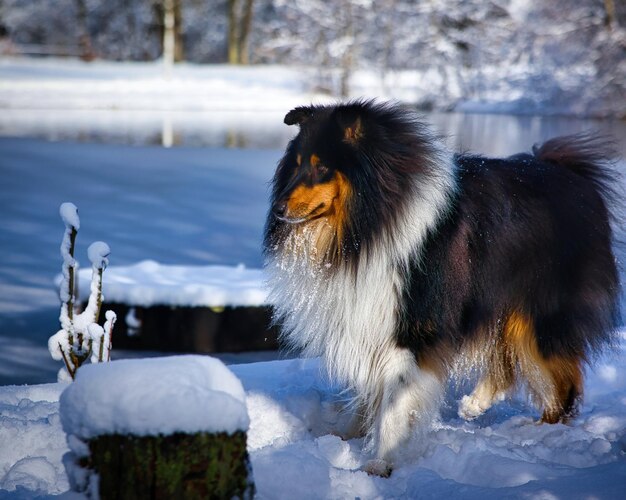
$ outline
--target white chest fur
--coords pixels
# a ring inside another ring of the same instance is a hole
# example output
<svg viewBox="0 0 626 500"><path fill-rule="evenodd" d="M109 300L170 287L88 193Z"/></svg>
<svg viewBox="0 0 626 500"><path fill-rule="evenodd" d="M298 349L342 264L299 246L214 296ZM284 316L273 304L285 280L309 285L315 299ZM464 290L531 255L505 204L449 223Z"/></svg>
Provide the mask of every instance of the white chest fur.
<svg viewBox="0 0 626 500"><path fill-rule="evenodd" d="M269 275L270 298L287 344L308 356L320 356L331 378L355 392L356 405L363 415L369 443L378 459L393 460L410 434L411 423L431 417L438 405L442 384L434 375L419 368L412 353L398 346L395 339L404 285L410 263L419 261L427 233L447 211L455 185L452 161L444 162L439 170L419 179L406 179L412 188L392 223L382 231L374 244L360 250L357 262L341 264L336 269L316 252L316 243L327 222L322 219L291 230L282 243L271 251L266 269Z"/></svg>

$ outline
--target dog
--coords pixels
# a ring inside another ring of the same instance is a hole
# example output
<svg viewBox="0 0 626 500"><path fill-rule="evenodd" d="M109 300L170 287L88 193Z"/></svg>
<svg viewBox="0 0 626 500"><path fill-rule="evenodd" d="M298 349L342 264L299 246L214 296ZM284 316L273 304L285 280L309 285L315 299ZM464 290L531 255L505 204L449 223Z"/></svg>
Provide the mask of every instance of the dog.
<svg viewBox="0 0 626 500"><path fill-rule="evenodd" d="M285 124L300 126L278 165L272 182L271 205L264 232L264 252L275 321L280 325L285 344L309 357L320 357L329 377L354 393L355 416L373 457L364 467L367 472L388 477L410 438L437 415L447 381L456 374L479 373L476 388L459 402L459 415L470 420L480 415L522 381L541 410L541 422L564 422L575 416L583 391L583 368L599 350L613 341L618 318L619 279L612 247L612 193L615 157L608 139L586 134L551 139L528 153L497 159L470 154L452 154L414 113L396 103L359 100L337 105L297 107L285 115Z"/></svg>

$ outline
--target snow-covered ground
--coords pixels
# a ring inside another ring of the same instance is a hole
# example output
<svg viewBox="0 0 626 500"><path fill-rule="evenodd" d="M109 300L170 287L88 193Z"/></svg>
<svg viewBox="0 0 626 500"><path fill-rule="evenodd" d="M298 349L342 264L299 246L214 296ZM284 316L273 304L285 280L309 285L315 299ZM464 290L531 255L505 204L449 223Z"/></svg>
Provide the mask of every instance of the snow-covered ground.
<svg viewBox="0 0 626 500"><path fill-rule="evenodd" d="M58 297L53 282L61 267L59 248L64 227L57 213L61 202L72 201L79 207L81 222L75 257L86 266L88 244L101 239L111 245L110 271L126 269L127 280L151 269L159 293L171 295L164 284L194 273L190 266L227 266L251 270L262 266L260 248L271 175L292 130L281 123L285 112L293 106L324 98L307 93L305 70L180 66L168 81L157 65L94 64L51 61L28 62L5 59L0 61L0 151L0 385L0 457L0 498L30 498L63 493L69 487L60 459L67 449L59 418L59 396L64 386L52 383L61 364L50 359L46 339L58 329ZM398 468L389 480L369 477L357 469L368 458L360 453L361 440L343 441L331 434L345 423L340 392L319 376L316 361L289 360L231 366L244 385L251 422L249 444L260 498L455 498L621 498L626 487L626 338L616 352L601 360L586 382L586 401L579 418L568 426L535 426L536 413L520 398L498 405L474 422L466 423L456 418L456 403L464 388L452 387L438 426L428 435L425 454ZM552 118L461 115L434 115L430 118L452 147L500 156L515 153L551 136L593 128L612 134L626 154L626 130L623 123ZM130 144L157 144L170 134L178 148L92 144L102 136ZM53 143L14 136L71 139L88 143ZM228 277L221 271L214 277L218 285ZM374 87L362 94L374 95Z"/></svg>
<svg viewBox="0 0 626 500"><path fill-rule="evenodd" d="M112 109L153 111L267 112L288 109L306 102L332 102L337 98L316 91L319 69L311 66L300 67L271 65L254 65L250 66L178 64L167 73L161 62L132 62L120 63L101 61L87 63L77 60L51 58L42 60L9 57L0 60L0 108L11 110L59 109L72 110L96 109L101 110ZM442 86L444 78L436 67L429 71L405 70L390 71L384 74L372 68L356 70L350 78L350 97L377 97L383 99L397 99L411 104L419 102ZM521 90L512 95L494 95L492 103L482 103L481 112L519 111L517 104L509 104L522 98ZM525 65L520 71L529 69Z"/></svg>
<svg viewBox="0 0 626 500"><path fill-rule="evenodd" d="M369 458L361 452L362 439L343 441L333 434L344 429L348 419L339 390L330 386L320 375L317 360L288 360L230 366L244 385L250 422L248 444L259 499L428 498L622 499L626 482L626 332L622 332L621 345L611 356L604 358L588 376L585 386L586 399L579 417L569 425L537 425L538 415L521 396L497 405L474 422L464 422L456 416L457 401L462 391L452 386L439 420L425 438L424 453L399 466L389 479L371 477L358 469ZM64 388L62 384L0 387L0 498L34 498L40 495L59 495L69 488L61 458L68 450L59 414L59 395Z"/></svg>

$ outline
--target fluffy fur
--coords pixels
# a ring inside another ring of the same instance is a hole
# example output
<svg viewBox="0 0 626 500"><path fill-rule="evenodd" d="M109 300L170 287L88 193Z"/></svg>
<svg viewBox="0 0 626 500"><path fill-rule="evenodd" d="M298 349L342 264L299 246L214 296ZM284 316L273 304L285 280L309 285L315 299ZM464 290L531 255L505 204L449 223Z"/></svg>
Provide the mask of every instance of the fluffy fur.
<svg viewBox="0 0 626 500"><path fill-rule="evenodd" d="M266 226L265 251L276 321L281 324L285 342L308 356L321 356L330 376L354 392L357 426L365 433L375 459L365 468L372 473L388 474L415 426L421 428L436 415L447 377L458 371L478 370L482 377L473 393L461 401L459 412L464 418L474 418L512 389L518 380L524 380L546 423L564 421L573 416L582 394L582 368L593 353L610 341L617 321L618 276L611 247L609 202L612 152L606 140L584 135L552 139L530 153L503 159L451 154L411 112L396 105L358 101L342 105L302 107L288 112L284 123L298 125L301 131L289 144L274 176L271 207Z"/></svg>

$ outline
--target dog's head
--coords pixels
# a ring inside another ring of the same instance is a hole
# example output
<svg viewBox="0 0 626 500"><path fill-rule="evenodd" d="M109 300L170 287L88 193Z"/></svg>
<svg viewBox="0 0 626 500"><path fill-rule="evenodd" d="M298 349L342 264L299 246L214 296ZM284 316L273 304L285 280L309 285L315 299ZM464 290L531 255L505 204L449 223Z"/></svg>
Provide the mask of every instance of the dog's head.
<svg viewBox="0 0 626 500"><path fill-rule="evenodd" d="M314 245L318 255L345 256L358 253L363 246L374 240L384 229L392 226L402 209L415 194L416 179L422 174L425 181L435 185L437 180L427 181L438 159L438 153L431 135L410 110L395 104L366 101L355 101L333 106L316 106L298 107L287 113L284 120L286 124L299 126L299 132L289 144L274 176L271 207L266 228L266 249L271 249L289 235L300 234Z"/></svg>
<svg viewBox="0 0 626 500"><path fill-rule="evenodd" d="M364 134L362 120L356 107L343 106L331 107L310 106L296 108L287 113L284 120L287 125L299 125L300 131L289 145L284 157L278 167L274 181L274 195L272 211L276 218L286 223L299 224L325 217L333 224L337 224L348 207L353 190L351 180L358 164L358 144Z"/></svg>

